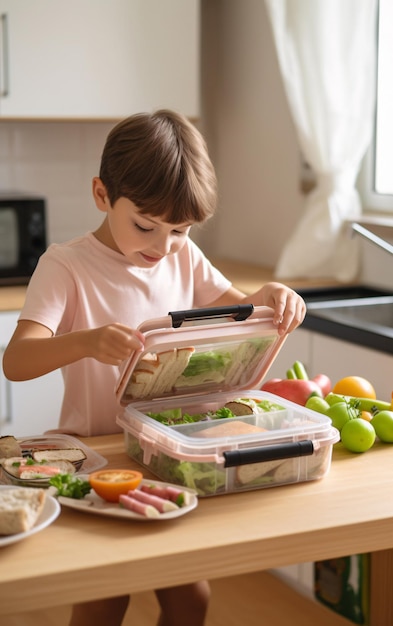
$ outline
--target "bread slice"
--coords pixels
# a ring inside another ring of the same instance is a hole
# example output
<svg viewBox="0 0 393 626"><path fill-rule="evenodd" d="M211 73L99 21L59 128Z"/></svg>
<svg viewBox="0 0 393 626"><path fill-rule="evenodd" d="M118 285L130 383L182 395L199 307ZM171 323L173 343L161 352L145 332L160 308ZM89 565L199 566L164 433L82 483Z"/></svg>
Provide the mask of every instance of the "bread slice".
<svg viewBox="0 0 393 626"><path fill-rule="evenodd" d="M236 467L236 478L239 483L245 485L252 482L257 479L262 477L276 469L284 463L285 463L285 459L281 459L277 460L274 460L243 465Z"/></svg>
<svg viewBox="0 0 393 626"><path fill-rule="evenodd" d="M158 397L171 392L177 379L187 366L191 356L194 351L194 347L187 347L183 348L173 349L154 354L149 354L144 356L138 363L133 372L129 383L126 390L127 396L131 399L139 399L151 397Z"/></svg>
<svg viewBox="0 0 393 626"><path fill-rule="evenodd" d="M52 461L65 460L69 461L73 463L78 463L87 459L86 455L82 449L78 448L62 448L64 449L59 449L37 450L32 452L32 458L36 461L40 462L45 461L51 462Z"/></svg>
<svg viewBox="0 0 393 626"><path fill-rule="evenodd" d="M0 490L0 535L10 535L28 531L32 529L39 517L44 507L46 496L46 490L39 488L15 487L7 489Z"/></svg>
<svg viewBox="0 0 393 626"><path fill-rule="evenodd" d="M0 436L0 459L21 456L22 452L21 447L19 443L15 437L10 435L5 436Z"/></svg>
<svg viewBox="0 0 393 626"><path fill-rule="evenodd" d="M127 387L127 394L131 395L132 398L143 398L152 395L152 391L166 363L176 360L176 353L175 349L159 354L147 354L142 357L137 364L131 376L130 382Z"/></svg>
<svg viewBox="0 0 393 626"><path fill-rule="evenodd" d="M301 457L296 457L294 458L287 458L284 462L280 464L274 473L274 478L275 482L280 483L298 482L299 478L299 473L301 466Z"/></svg>
<svg viewBox="0 0 393 626"><path fill-rule="evenodd" d="M194 347L187 347L183 348L178 348L176 352L176 361L168 367L165 368L163 375L161 379L162 381L160 385L160 395L173 391L178 379L186 368L192 355L195 351Z"/></svg>
<svg viewBox="0 0 393 626"><path fill-rule="evenodd" d="M236 421L232 421L232 417L223 419L221 424L205 428L201 430L194 432L192 436L199 437L207 437L205 438L216 437L235 436L253 434L257 432L263 432L265 429L259 427L246 422Z"/></svg>
<svg viewBox="0 0 393 626"><path fill-rule="evenodd" d="M168 384L172 385L170 381L171 377L168 374L176 363L177 353L176 348L171 350L157 353L157 359L159 366L147 394L151 397L156 397L162 395L165 391Z"/></svg>
<svg viewBox="0 0 393 626"><path fill-rule="evenodd" d="M23 463L25 463L26 459L24 457L20 456L14 456L6 458L0 459L0 465L7 471L11 474L17 476L19 475L18 470L19 465Z"/></svg>

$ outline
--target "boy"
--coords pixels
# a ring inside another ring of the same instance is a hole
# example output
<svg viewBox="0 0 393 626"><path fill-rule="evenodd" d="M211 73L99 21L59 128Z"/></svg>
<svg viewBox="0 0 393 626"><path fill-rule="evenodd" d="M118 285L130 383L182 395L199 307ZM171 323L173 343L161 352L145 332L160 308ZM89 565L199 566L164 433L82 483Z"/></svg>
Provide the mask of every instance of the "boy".
<svg viewBox="0 0 393 626"><path fill-rule="evenodd" d="M144 320L167 315L170 310L226 305L245 302L272 307L279 333L290 332L303 321L306 306L298 294L277 282L268 283L249 298L236 289L207 259L189 237L191 226L205 222L214 212L216 205L216 176L202 136L185 118L171 111L162 110L151 114L134 115L117 124L109 134L103 151L99 176L93 179L93 197L104 218L97 230L64 244L52 245L42 256L29 284L25 303L17 327L4 355L3 366L5 374L10 380L27 380L62 367L65 389L59 427L60 432L88 436L121 432L115 421L118 410L114 390L119 373L118 366L143 344L144 338L136 329ZM206 581L192 585L157 591L161 611L160 626L203 626L210 591ZM70 626L110 624L114 626L121 624L129 599L124 597L75 606Z"/></svg>

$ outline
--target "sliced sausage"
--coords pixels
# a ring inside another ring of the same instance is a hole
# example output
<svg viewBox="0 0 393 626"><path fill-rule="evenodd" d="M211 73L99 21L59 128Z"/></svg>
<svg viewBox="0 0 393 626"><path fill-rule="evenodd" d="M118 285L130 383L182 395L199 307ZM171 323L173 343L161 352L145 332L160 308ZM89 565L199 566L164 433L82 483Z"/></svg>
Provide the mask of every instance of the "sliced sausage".
<svg viewBox="0 0 393 626"><path fill-rule="evenodd" d="M128 492L128 496L146 504L148 504L154 507L161 513L163 513L175 510L179 508L175 503L163 498L143 492L139 489Z"/></svg>
<svg viewBox="0 0 393 626"><path fill-rule="evenodd" d="M156 508L152 506L139 501L125 494L121 494L119 497L119 503L125 508L131 511L150 518L159 517L160 513Z"/></svg>

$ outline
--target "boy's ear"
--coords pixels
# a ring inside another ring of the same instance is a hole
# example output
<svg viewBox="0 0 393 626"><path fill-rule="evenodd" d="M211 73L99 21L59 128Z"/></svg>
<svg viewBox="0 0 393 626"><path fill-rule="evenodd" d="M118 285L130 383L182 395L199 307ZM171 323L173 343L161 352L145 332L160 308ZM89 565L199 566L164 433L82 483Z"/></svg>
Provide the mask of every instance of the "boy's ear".
<svg viewBox="0 0 393 626"><path fill-rule="evenodd" d="M99 177L94 177L92 181L92 190L95 203L98 209L106 213L110 207L110 204L106 188L102 181Z"/></svg>

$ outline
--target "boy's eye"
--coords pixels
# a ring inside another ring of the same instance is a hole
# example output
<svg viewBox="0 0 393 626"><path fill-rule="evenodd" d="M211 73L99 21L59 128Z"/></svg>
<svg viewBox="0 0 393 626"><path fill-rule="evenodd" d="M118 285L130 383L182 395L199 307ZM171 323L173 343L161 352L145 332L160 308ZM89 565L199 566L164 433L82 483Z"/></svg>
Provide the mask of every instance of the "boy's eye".
<svg viewBox="0 0 393 626"><path fill-rule="evenodd" d="M150 232L152 229L145 228L136 223L135 222L135 226L139 231L144 232Z"/></svg>

